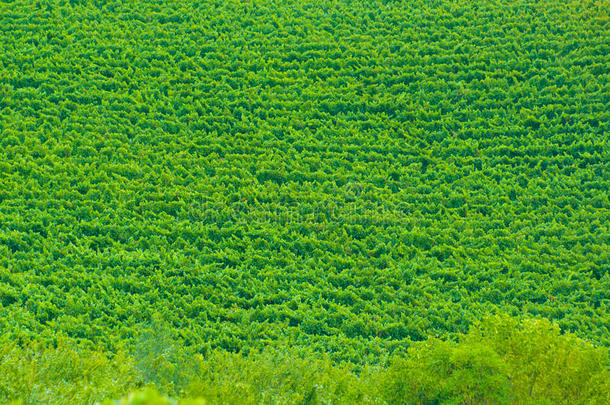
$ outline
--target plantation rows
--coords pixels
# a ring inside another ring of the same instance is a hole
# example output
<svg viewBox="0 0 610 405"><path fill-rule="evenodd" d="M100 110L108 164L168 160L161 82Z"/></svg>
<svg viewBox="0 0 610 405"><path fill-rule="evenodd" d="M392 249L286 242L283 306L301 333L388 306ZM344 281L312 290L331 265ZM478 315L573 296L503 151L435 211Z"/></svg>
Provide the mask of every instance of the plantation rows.
<svg viewBox="0 0 610 405"><path fill-rule="evenodd" d="M465 332L471 323L492 311L543 316L595 343L609 345L610 259L610 34L606 2L514 1L427 2L291 1L122 2L17 0L0 4L0 328L9 337L39 337L53 342L61 335L113 349L138 334L139 327L159 311L171 323L178 338L202 352L215 348L237 351L270 344L285 344L332 353L333 358L364 362L428 337Z"/></svg>

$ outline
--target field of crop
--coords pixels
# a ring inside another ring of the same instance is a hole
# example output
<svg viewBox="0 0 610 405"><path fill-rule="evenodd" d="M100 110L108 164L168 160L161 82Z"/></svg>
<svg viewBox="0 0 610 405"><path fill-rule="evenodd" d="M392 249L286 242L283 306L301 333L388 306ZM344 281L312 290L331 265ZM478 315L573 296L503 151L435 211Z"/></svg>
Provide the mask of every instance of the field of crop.
<svg viewBox="0 0 610 405"><path fill-rule="evenodd" d="M4 339L53 343L65 338L81 347L101 347L110 353L133 344L155 316L163 318L177 342L204 355L216 349L243 353L269 345L330 354L332 360L371 364L429 337L450 338L491 313L505 313L515 317L543 317L597 345L610 346L610 25L608 1L397 1L243 0L177 1L17 0L0 2L0 327Z"/></svg>

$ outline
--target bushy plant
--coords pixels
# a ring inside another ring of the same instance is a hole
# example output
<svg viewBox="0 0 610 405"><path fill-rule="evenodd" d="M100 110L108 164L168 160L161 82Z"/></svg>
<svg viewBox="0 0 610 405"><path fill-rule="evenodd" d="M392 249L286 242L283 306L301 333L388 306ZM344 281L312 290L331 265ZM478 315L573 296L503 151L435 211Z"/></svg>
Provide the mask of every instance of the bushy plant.
<svg viewBox="0 0 610 405"><path fill-rule="evenodd" d="M394 359L387 371L381 373L379 384L383 398L389 403L417 403L498 404L503 403L604 404L610 399L610 370L608 366L609 349L597 347L570 334L562 334L558 326L544 319L519 320L505 316L488 317L456 342L432 339L416 344L409 349L405 358Z"/></svg>
<svg viewBox="0 0 610 405"><path fill-rule="evenodd" d="M141 380L135 371L132 358L118 354L110 357L99 351L76 348L66 341L60 341L56 346L34 343L22 346L4 342L0 346L0 402L17 401L21 404L91 404L107 398L116 398L136 388Z"/></svg>
<svg viewBox="0 0 610 405"><path fill-rule="evenodd" d="M135 367L138 373L146 384L151 384L166 393L180 394L193 376L195 361L192 351L188 350L183 350L172 335L172 330L160 314L155 314L151 322L143 325L140 334L135 343L133 352Z"/></svg>
<svg viewBox="0 0 610 405"><path fill-rule="evenodd" d="M333 362L326 356L283 348L275 348L246 354L215 351L205 356L193 355L190 348L174 346L191 362L180 374L184 389L176 390L175 373L163 374L168 366L156 356L141 358L138 368L132 358L121 356L109 359L100 352L77 350L63 344L56 347L37 345L22 347L5 344L0 351L0 401L16 400L23 404L58 404L91 403L104 400L103 404L119 404L132 405L205 404L479 404L606 404L610 398L609 349L594 346L570 334L561 333L560 328L545 320L519 320L504 316L488 318L455 341L434 338L412 345L403 356L392 356L386 365L356 367L351 364ZM168 337L164 345L176 345Z"/></svg>
<svg viewBox="0 0 610 405"><path fill-rule="evenodd" d="M357 375L349 365L340 365L332 363L328 358L318 358L314 354L307 358L302 358L292 354L278 352L271 350L260 354L253 353L247 356L231 353L216 353L209 358L199 358L199 365L195 380L190 384L188 395L205 398L211 404L318 404L343 403L368 403L374 400L367 379Z"/></svg>

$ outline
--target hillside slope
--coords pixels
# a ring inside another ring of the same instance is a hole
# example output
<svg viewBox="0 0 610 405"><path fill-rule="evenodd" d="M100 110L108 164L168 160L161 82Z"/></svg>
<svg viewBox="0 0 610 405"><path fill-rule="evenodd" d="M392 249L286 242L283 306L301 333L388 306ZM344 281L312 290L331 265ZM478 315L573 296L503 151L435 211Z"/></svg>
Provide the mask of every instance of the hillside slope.
<svg viewBox="0 0 610 405"><path fill-rule="evenodd" d="M271 345L310 348L353 363L374 362L416 340L464 332L472 322L492 312L545 317L595 343L609 346L610 264L610 37L607 2L553 1L306 1L36 1L17 0L0 4L0 326L6 339L34 338L53 343L60 336L112 350L138 336L140 327L160 312L180 342L204 354L213 349L236 351Z"/></svg>

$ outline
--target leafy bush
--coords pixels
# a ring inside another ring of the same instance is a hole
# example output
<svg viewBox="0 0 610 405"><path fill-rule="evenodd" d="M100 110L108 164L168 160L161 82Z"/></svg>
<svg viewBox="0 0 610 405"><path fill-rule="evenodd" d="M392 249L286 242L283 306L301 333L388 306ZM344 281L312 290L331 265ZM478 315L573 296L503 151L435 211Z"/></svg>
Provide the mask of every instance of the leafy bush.
<svg viewBox="0 0 610 405"><path fill-rule="evenodd" d="M0 344L0 402L19 400L19 404L90 404L98 402L106 398L119 397L124 393L133 389L139 384L140 378L134 371L132 358L116 354L111 358L96 350L77 349L65 341L60 341L55 348L35 343L25 346L19 346L9 343Z"/></svg>
<svg viewBox="0 0 610 405"><path fill-rule="evenodd" d="M117 398L130 391L119 404L295 404L433 404L437 403L478 404L526 403L539 404L606 404L610 398L609 349L594 346L569 334L562 334L557 326L545 320L519 320L502 316L489 318L455 341L432 338L414 345L402 356L391 357L385 365L357 367L346 363L334 363L326 356L314 353L295 353L294 349L276 348L245 354L216 351L205 356L193 354L190 348L176 348L188 366L179 374L184 383L182 390L161 372L177 365L175 357L150 357L152 364L136 366L134 360L123 356L110 359L95 351L76 351L62 344L58 347L29 346L22 349L6 343L2 348L0 367L0 400L19 400L25 404L54 403L61 404L101 402L110 405ZM151 369L158 369L160 373L151 378ZM176 344L167 339L168 346Z"/></svg>
<svg viewBox="0 0 610 405"><path fill-rule="evenodd" d="M395 359L386 373L382 373L383 398L389 403L443 403L482 404L493 403L604 404L610 400L610 384L609 351L605 348L598 348L569 334L562 334L558 327L546 320L528 320L520 322L506 316L489 318L455 342L432 339L417 344L410 348L405 359Z"/></svg>
<svg viewBox="0 0 610 405"><path fill-rule="evenodd" d="M355 374L352 368L346 365L333 364L329 359L303 358L271 351L247 356L228 353L216 353L212 358L200 359L196 377L189 387L188 395L204 398L211 404L316 404L335 403L364 403L372 401L374 397L366 378Z"/></svg>
<svg viewBox="0 0 610 405"><path fill-rule="evenodd" d="M156 315L151 323L143 328L142 332L135 344L134 353L135 368L145 384L152 384L166 392L181 393L193 375L195 364L193 356L187 351L182 350L171 334L172 330L160 315Z"/></svg>

